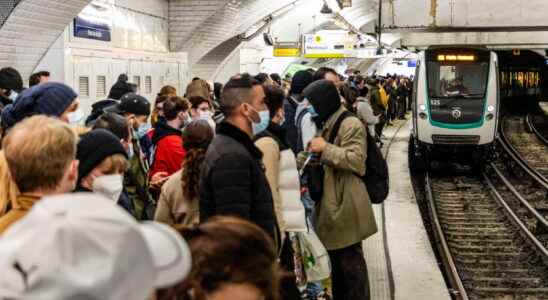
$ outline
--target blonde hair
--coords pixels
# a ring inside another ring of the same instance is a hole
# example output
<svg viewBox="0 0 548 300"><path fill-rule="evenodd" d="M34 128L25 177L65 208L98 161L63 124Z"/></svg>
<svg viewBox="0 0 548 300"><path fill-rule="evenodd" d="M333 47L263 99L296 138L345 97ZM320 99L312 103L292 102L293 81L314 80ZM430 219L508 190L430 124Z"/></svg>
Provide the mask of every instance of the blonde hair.
<svg viewBox="0 0 548 300"><path fill-rule="evenodd" d="M11 129L3 141L3 148L5 160L12 178L21 193L30 192L42 189L53 189L57 188L71 162L75 159L77 138L75 133L66 123L54 118L43 116L33 116L20 122ZM1 188L6 187L7 183L3 181Z"/></svg>
<svg viewBox="0 0 548 300"><path fill-rule="evenodd" d="M105 174L109 174L124 173L126 170L128 166L128 161L124 155L120 154L115 154L110 156L109 156L102 161L96 168L98 168Z"/></svg>
<svg viewBox="0 0 548 300"><path fill-rule="evenodd" d="M211 100L211 89L210 85L204 80L202 79L198 79L193 81L187 86L186 93L185 97L188 99L197 97L202 98L207 100Z"/></svg>
<svg viewBox="0 0 548 300"><path fill-rule="evenodd" d="M4 152L3 150L0 150L0 204L0 216L4 215L7 211L10 203L12 208L18 208L15 202L15 198L19 195L19 191L17 187L10 174Z"/></svg>

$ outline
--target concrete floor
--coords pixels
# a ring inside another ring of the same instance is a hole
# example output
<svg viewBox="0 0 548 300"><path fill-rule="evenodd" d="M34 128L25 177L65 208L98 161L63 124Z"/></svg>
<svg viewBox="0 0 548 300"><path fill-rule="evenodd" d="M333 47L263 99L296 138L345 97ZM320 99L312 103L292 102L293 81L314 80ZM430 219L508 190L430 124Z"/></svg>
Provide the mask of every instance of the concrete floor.
<svg viewBox="0 0 548 300"><path fill-rule="evenodd" d="M372 300L387 300L391 299L402 300L412 300L416 299L427 300L451 300L449 294L429 241L414 195L407 163L407 151L410 129L407 121L396 135L388 155L388 161L390 176L390 194L383 204L385 212L386 220L383 220L381 205L374 205L376 220L379 227L379 232L364 242L364 250L368 267ZM384 134L387 138L385 146L397 130L398 126L387 127ZM391 295L390 286L390 271L394 281L394 295ZM386 244L383 238L383 221L386 221ZM391 267L387 265L386 248L391 262Z"/></svg>

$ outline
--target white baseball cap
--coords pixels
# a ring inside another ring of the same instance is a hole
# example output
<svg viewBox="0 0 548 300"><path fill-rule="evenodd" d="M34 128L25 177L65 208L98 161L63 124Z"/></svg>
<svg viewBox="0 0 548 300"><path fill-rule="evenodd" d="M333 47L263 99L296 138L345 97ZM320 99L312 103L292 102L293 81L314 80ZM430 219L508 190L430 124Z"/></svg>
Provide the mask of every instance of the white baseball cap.
<svg viewBox="0 0 548 300"><path fill-rule="evenodd" d="M147 299L155 289L169 287L183 280L189 273L191 266L190 252L187 244L175 230L165 225L154 222L137 223L129 214L114 203L100 195L88 193L81 193L47 197L37 202L25 217L10 227L0 238L0 298L57 300L70 299L93 299L132 300Z"/></svg>

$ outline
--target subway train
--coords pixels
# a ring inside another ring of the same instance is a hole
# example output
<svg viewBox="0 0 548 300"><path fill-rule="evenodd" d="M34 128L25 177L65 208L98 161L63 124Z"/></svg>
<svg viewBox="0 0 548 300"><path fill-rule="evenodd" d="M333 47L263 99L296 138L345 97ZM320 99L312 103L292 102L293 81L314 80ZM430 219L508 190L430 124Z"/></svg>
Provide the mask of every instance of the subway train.
<svg viewBox="0 0 548 300"><path fill-rule="evenodd" d="M494 152L494 143L497 133L499 106L499 78L497 53L481 47L446 47L432 46L420 53L415 76L412 113L413 117L411 136L409 146L409 165L412 171L424 171L430 169L433 161L443 162L452 161L475 168L483 165Z"/></svg>

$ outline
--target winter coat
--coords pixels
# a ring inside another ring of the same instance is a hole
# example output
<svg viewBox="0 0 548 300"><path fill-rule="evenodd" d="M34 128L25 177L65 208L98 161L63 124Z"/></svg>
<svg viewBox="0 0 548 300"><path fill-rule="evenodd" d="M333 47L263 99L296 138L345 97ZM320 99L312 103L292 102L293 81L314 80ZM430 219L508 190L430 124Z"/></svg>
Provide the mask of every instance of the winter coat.
<svg viewBox="0 0 548 300"><path fill-rule="evenodd" d="M265 167L265 173L272 193L277 221L281 232L292 231L306 231L305 214L304 207L300 201L300 187L298 171L296 167L295 156L285 141L285 130L276 124L271 123L266 131L256 138L255 146L263 153L263 157L262 161ZM281 239L284 240L283 234Z"/></svg>
<svg viewBox="0 0 548 300"><path fill-rule="evenodd" d="M375 125L379 123L379 116L375 116L371 105L368 99L363 98L359 97L357 103L357 114L360 119L367 125L369 131L372 136L375 136L375 130L374 132Z"/></svg>
<svg viewBox="0 0 548 300"><path fill-rule="evenodd" d="M245 132L226 121L217 126L217 133L209 147L203 163L200 178L200 222L204 222L215 215L233 215L251 221L265 230L275 241L279 241L279 237L271 190L264 172L264 167L261 162L263 154L253 143L250 137Z"/></svg>
<svg viewBox="0 0 548 300"><path fill-rule="evenodd" d="M174 128L162 122L157 124L152 137L152 142L154 146L154 158L150 173L150 177L159 172L166 172L169 176L181 169L181 164L186 153L183 147L182 131Z"/></svg>
<svg viewBox="0 0 548 300"><path fill-rule="evenodd" d="M287 140L290 146L294 153L298 153L298 139L297 128L295 124L297 114L296 112L300 102L296 100L298 99L298 95L290 95L285 99L283 104L284 114L286 121L283 126L287 133Z"/></svg>
<svg viewBox="0 0 548 300"><path fill-rule="evenodd" d="M300 138L304 149L297 149L300 151L304 150L307 146L311 139L315 137L317 130L316 124L313 121L310 113L306 112L303 116L300 124L295 124L296 127L300 127L301 134ZM307 100L303 100L299 105L296 112L296 118L295 123L299 115L305 110L307 110L310 105Z"/></svg>
<svg viewBox="0 0 548 300"><path fill-rule="evenodd" d="M0 218L0 235L4 233L11 225L17 222L21 219L26 216L26 215L31 209L36 202L40 200L40 198L32 196L21 194L16 199L17 206L13 208L6 214Z"/></svg>
<svg viewBox="0 0 548 300"><path fill-rule="evenodd" d="M149 192L149 182L148 173L149 169L148 162L142 152L138 141L134 138L132 141L134 151L134 155L129 160L129 167L126 171L124 178L124 186L127 192L127 194L133 204L134 212L134 217L138 220L149 220L153 218L155 207L155 202Z"/></svg>
<svg viewBox="0 0 548 300"><path fill-rule="evenodd" d="M321 200L316 206L315 215L315 229L322 242L328 250L337 250L358 243L377 232L377 228L370 200L364 183L356 174L365 175L366 146L366 132L362 123L359 119L351 117L343 121L333 144L328 144L321 156L321 161L324 165L325 170L323 195ZM332 128L336 120L346 109L342 107L327 120L321 135L324 139L328 140ZM306 158L305 153L301 153L298 161L302 164Z"/></svg>
<svg viewBox="0 0 548 300"><path fill-rule="evenodd" d="M370 98L369 96L371 106L375 115L379 115L384 113L385 111L384 107L379 90L380 89L376 86L372 86L370 89Z"/></svg>
<svg viewBox="0 0 548 300"><path fill-rule="evenodd" d="M162 189L154 219L156 221L168 224L172 226L175 225L191 226L195 224L199 223L199 202L198 198L190 199L185 198L183 192L181 179L182 177L182 170L179 170L170 177L162 187Z"/></svg>

